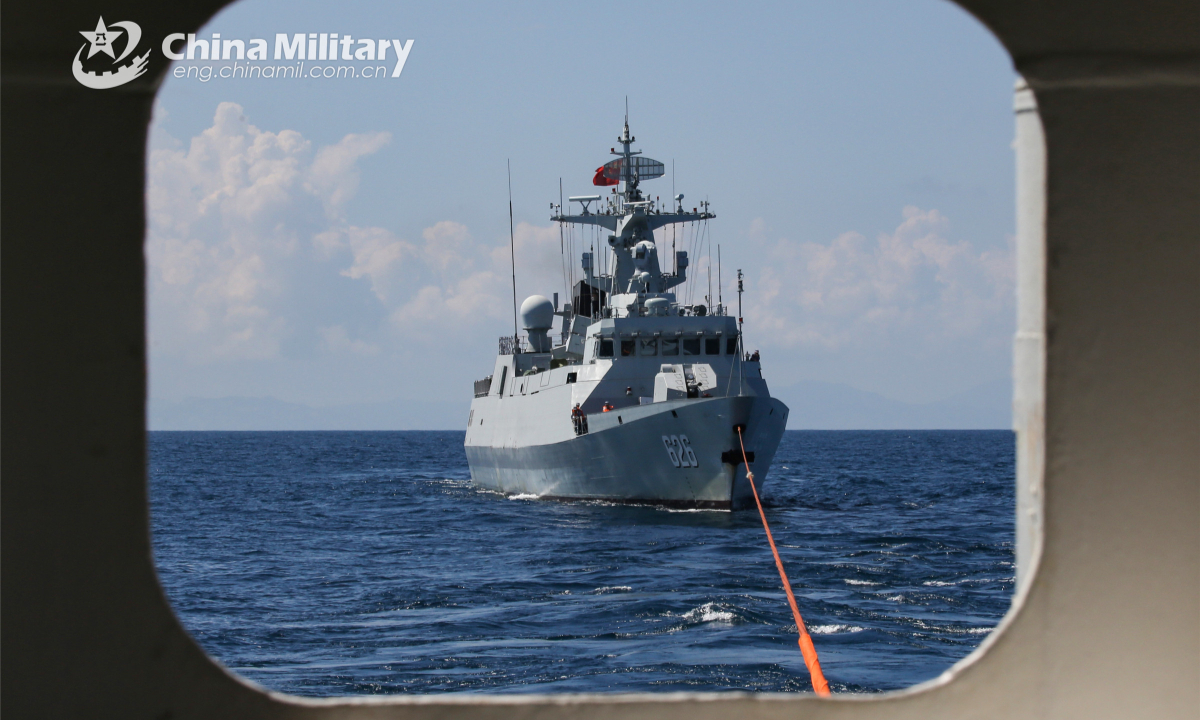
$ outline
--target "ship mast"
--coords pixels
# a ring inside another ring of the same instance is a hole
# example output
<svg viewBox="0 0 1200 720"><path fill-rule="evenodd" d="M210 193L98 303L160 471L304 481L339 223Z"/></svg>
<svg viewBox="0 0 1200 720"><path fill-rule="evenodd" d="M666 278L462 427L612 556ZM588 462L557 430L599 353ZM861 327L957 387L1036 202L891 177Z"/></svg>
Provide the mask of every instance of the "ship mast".
<svg viewBox="0 0 1200 720"><path fill-rule="evenodd" d="M660 263L653 230L669 225L707 220L714 217L707 205L687 211L682 205L682 196L675 196L675 208L668 210L645 198L640 188L642 181L662 177L665 173L665 164L643 156L641 151L631 148L636 138L631 134L627 113L622 131L617 140L621 149L611 148L609 153L617 157L598 169L594 183L602 186L621 184L616 203L602 204L600 195L572 196L567 201L581 203L580 214L564 214L561 204L551 219L558 222L602 227L611 232L607 237L612 260L608 274L597 272L601 266L589 253L584 259L584 282L593 289L606 293L610 310L615 296L629 296L620 300L622 309L631 304L639 305L652 298L664 296L670 289L683 283L687 278L687 252L675 252L673 273L664 272ZM601 206L592 211L591 202Z"/></svg>
<svg viewBox="0 0 1200 720"><path fill-rule="evenodd" d="M639 201L643 198L638 188L640 181L639 174L631 160L636 155L640 155L641 151L631 151L631 145L637 139L630 134L627 113L626 116L623 131L618 141L622 146L622 151L618 152L612 149L611 154L622 156L624 162L621 165L621 180L625 185L621 194L625 204Z"/></svg>

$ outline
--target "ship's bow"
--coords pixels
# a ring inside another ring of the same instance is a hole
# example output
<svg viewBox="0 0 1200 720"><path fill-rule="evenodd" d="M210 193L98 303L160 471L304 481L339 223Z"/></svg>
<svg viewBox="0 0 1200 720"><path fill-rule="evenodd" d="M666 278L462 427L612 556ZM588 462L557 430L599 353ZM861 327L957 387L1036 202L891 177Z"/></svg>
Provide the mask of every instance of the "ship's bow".
<svg viewBox="0 0 1200 720"><path fill-rule="evenodd" d="M769 470L785 429L789 409L782 401L771 397L759 396L754 399L747 412L740 444L735 430L734 435L735 451L740 454L744 445L746 457L750 459L749 468L754 477L754 483L761 498ZM747 465L743 462L734 468L731 492L732 507L736 509L755 506L753 492L746 476Z"/></svg>

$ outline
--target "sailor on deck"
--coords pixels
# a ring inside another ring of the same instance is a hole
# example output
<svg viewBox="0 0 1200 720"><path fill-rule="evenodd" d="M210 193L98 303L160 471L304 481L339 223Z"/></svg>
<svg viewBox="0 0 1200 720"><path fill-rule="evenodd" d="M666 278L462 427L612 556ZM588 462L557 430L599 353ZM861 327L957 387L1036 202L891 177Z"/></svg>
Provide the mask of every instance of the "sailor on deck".
<svg viewBox="0 0 1200 720"><path fill-rule="evenodd" d="M586 416L583 412L579 403L577 403L571 411L572 420L576 435L587 434L587 423Z"/></svg>

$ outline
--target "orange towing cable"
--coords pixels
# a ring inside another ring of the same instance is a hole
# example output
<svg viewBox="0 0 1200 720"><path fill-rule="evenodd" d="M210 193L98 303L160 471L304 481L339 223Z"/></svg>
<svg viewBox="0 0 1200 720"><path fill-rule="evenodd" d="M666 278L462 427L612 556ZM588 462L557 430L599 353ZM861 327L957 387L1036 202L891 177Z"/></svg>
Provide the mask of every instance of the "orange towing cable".
<svg viewBox="0 0 1200 720"><path fill-rule="evenodd" d="M738 424L735 428L738 434L739 442L746 467L746 472L774 558L799 634L799 646L810 674L815 693L819 696L830 696L830 689L821 669L817 653L801 615L767 521L759 496L755 487L753 477L746 454L742 432L744 426Z"/></svg>

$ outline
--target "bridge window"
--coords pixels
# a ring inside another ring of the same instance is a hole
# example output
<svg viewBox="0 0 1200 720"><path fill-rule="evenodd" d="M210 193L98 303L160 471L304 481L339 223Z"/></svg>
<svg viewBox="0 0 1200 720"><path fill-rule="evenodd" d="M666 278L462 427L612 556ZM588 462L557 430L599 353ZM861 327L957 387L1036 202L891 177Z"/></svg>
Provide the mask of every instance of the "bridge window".
<svg viewBox="0 0 1200 720"><path fill-rule="evenodd" d="M728 338L726 344L726 354L731 355L736 355L738 351L738 342L736 337L732 338Z"/></svg>
<svg viewBox="0 0 1200 720"><path fill-rule="evenodd" d="M629 357L634 355L635 349L635 340L621 340L621 357Z"/></svg>
<svg viewBox="0 0 1200 720"><path fill-rule="evenodd" d="M704 342L705 350L705 355L721 355L720 338L706 338Z"/></svg>
<svg viewBox="0 0 1200 720"><path fill-rule="evenodd" d="M682 343L684 355L700 355L701 343L700 338L690 338L688 339L684 339Z"/></svg>
<svg viewBox="0 0 1200 720"><path fill-rule="evenodd" d="M599 351L598 356L604 358L609 358L613 357L614 345L612 339L601 339L599 342Z"/></svg>
<svg viewBox="0 0 1200 720"><path fill-rule="evenodd" d="M641 346L640 351L640 355L645 356L653 356L657 354L657 338L645 338L640 341Z"/></svg>
<svg viewBox="0 0 1200 720"><path fill-rule="evenodd" d="M675 356L679 354L679 339L672 339L662 338L662 356Z"/></svg>

